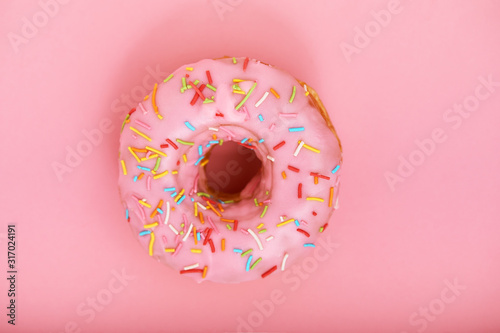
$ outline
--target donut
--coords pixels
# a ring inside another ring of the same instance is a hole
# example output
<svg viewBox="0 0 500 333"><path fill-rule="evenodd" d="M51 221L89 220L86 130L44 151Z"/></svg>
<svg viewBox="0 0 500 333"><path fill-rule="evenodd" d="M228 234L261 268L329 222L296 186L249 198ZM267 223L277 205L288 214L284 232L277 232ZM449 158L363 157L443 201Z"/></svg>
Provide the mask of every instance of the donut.
<svg viewBox="0 0 500 333"><path fill-rule="evenodd" d="M225 57L218 59L207 59L180 67L153 88L152 92L126 115L121 131L119 149L119 190L127 221L133 233L148 254L181 274L192 277L198 282L236 283L264 278L275 272L283 271L301 257L313 254L326 229L332 213L338 206L342 153L340 141L326 111L317 94L311 87L282 70L254 59Z"/></svg>

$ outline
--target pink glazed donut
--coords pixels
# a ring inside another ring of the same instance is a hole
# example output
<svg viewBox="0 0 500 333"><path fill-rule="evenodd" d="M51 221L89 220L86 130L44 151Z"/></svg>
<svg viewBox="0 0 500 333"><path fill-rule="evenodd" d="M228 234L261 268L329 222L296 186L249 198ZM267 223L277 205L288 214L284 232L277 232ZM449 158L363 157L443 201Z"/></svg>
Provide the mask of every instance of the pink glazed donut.
<svg viewBox="0 0 500 333"><path fill-rule="evenodd" d="M326 228L332 213L337 208L342 151L339 139L324 107L313 89L281 70L253 59L245 58L223 58L214 60L204 60L179 68L161 83L155 85L151 94L127 115L122 127L119 152L119 188L127 219L133 232L149 255L199 282L206 280L223 283L234 283L266 277L276 271L283 271L296 259L313 251L317 241Z"/></svg>

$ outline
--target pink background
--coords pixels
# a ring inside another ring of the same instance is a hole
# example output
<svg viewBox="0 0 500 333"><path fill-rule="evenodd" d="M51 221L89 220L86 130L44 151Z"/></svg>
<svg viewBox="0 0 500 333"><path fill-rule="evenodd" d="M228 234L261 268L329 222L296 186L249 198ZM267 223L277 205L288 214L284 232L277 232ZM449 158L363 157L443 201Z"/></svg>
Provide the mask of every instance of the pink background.
<svg viewBox="0 0 500 333"><path fill-rule="evenodd" d="M48 20L38 0L14 1L0 2L0 83L1 99L0 228L0 330L23 332L168 332L227 332L245 330L276 332L500 332L500 204L500 128L500 87L481 87L480 76L500 83L500 1L407 0L392 8L391 1L265 1L235 0L183 1L72 1L58 6ZM224 55L253 57L285 69L314 87L322 98L339 133L345 151L340 205L326 233L336 245L329 258L316 267L316 258L304 259L302 271L311 273L274 274L264 280L236 285L205 283L199 285L150 259L129 230L117 192L119 126L126 110L118 113L122 94L140 93L149 68L159 67L162 77L187 62ZM17 326L7 325L6 224L17 224ZM85 144L84 132L95 129L108 118L115 128L59 180L52 163L65 163L68 146L73 149ZM463 118L446 110L465 102L475 110ZM389 6L394 12L383 28L372 16ZM398 174L401 156L420 165ZM33 23L34 15L39 31L23 31L24 17ZM427 142L428 155L419 152L415 140ZM8 39L14 34L27 39L16 47ZM438 143L428 144L435 129L442 129ZM356 27L369 30L371 38L362 40ZM357 47L357 52L347 57L340 47ZM122 283L113 275L124 271L130 278ZM385 177L390 173L400 179L391 185ZM91 310L90 303L97 296L99 311ZM460 286L453 292L448 285L455 283ZM475 94L482 97L477 106Z"/></svg>

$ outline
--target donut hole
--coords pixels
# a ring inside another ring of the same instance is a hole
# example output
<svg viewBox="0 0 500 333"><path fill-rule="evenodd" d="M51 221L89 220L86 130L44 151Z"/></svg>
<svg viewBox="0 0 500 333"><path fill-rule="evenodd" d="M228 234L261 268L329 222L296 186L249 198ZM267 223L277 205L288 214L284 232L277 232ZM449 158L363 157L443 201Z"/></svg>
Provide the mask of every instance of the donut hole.
<svg viewBox="0 0 500 333"><path fill-rule="evenodd" d="M262 162L253 149L247 148L233 141L227 141L220 145L213 145L206 155L208 162L203 168L203 172L205 180L205 184L199 184L203 187L205 187L207 192L216 198L224 201L231 200L240 200L251 196L261 181Z"/></svg>

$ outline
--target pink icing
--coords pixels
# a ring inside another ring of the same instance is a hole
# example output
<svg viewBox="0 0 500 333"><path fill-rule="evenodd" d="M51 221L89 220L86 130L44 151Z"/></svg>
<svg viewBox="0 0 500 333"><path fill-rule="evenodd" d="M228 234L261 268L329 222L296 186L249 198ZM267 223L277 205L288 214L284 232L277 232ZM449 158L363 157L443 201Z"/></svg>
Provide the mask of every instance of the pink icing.
<svg viewBox="0 0 500 333"><path fill-rule="evenodd" d="M285 72L254 60L249 60L244 71L245 58L205 60L179 68L144 101L126 119L120 141L119 188L132 230L142 245L153 257L180 272L193 269L185 274L199 281L207 280L234 283L259 278L275 266L281 271L284 257L288 268L299 257L314 251L314 246L337 204L342 159L340 143L308 96L307 87ZM214 133L218 140L240 142L245 139L261 160L263 166L260 178L254 178L241 193L241 201L230 203L219 203L225 212L220 211L215 197L211 205L226 219L239 221L235 232L233 222L224 222L209 206L200 193L206 191L206 179L198 146L202 144L202 157L209 151ZM206 98L204 102L194 88L184 89L181 78L189 75L185 83L198 81L197 88L208 82L206 70L210 72L216 92L207 87L200 93ZM236 110L245 95L233 92L234 79L248 80L236 84L249 95L245 103ZM151 157L139 163L128 148L133 147L138 158ZM200 240L195 244L194 227L200 234ZM294 157L300 140L305 143ZM302 198L297 197L299 182L301 186ZM270 92L271 87L279 94L280 99ZM221 239L225 239L225 251L221 249ZM197 93L199 97L193 106L191 102ZM253 268L248 270L259 258L263 258ZM178 149L167 143L166 139L171 140ZM313 172L319 174L316 185ZM277 226L290 218L294 221ZM249 249L253 250L242 257L240 251L245 253ZM284 145L276 149L272 149L284 141ZM164 203L156 210L161 199ZM167 253L165 249L177 249ZM200 211L203 215L203 224L200 217ZM194 143L185 145L182 141ZM295 94L291 101L294 86ZM183 196L178 195L184 189Z"/></svg>

